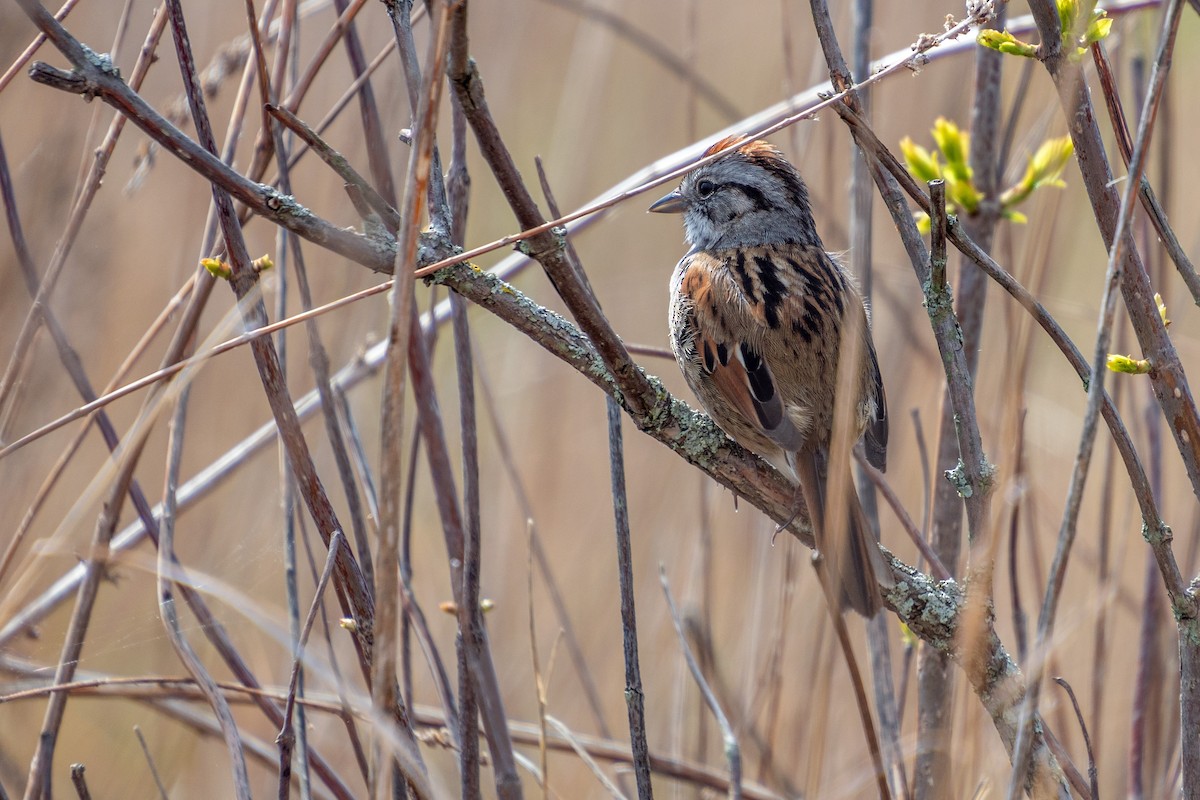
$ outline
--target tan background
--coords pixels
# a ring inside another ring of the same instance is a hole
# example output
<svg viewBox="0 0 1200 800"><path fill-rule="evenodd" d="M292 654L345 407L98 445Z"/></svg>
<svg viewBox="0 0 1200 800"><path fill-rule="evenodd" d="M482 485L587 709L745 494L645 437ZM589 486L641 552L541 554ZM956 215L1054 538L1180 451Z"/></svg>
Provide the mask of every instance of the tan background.
<svg viewBox="0 0 1200 800"><path fill-rule="evenodd" d="M652 750L695 758L699 711L657 580L661 563L689 614L709 614L727 711L740 726L766 731L773 706L775 765L791 784L825 797L871 796L865 747L841 659L831 654L826 613L802 547L785 537L770 546L771 525L671 453L625 426L643 676ZM474 4L471 40L499 126L527 179L541 155L561 206L573 209L642 166L732 123L701 102L658 62L603 26L545 1ZM617 740L627 738L603 398L591 384L478 309L472 331L533 511ZM96 384L103 384L196 264L210 192L192 172L163 154L140 190L123 191L142 133L128 129L52 302ZM1027 356L1016 344L1026 315L992 287L977 395L985 446L1000 469L993 529L1004 536L996 599L1000 634L1015 653L1006 550L1011 503L1022 496L1020 587L1025 610L1035 614L1061 514L1085 398L1079 382L1050 342L1035 333ZM1139 518L1118 470L1112 500L1114 585L1102 591L1097 576L1100 471L1090 482L1056 636L1053 670L1073 683L1097 744L1102 791L1110 796L1127 786L1128 741L1146 558ZM258 674L269 685L287 681L276 453L270 447L180 521L179 548ZM824 74L806 3L610 2L604 6L687 61L747 115L820 80ZM140 725L173 798L226 796L231 790L223 747L132 701L72 700L57 752L56 788L67 795L66 764L84 761L96 797L147 797L154 789L131 728ZM875 333L893 417L889 478L919 523L925 494L911 410L931 437L937 429L942 377L917 283L881 204L875 203ZM70 209L76 175L109 118L108 109L34 85L22 75L0 97L0 124L31 247L43 270ZM1001 226L997 259L1031 287L1089 358L1105 257L1074 165L1064 191L1040 191L1025 209L1031 224ZM665 346L667 278L683 247L678 220L645 215L654 193L626 204L574 242L615 329L628 341ZM485 557L483 593L497 605L487 618L509 715L530 722L537 716L529 643L526 524L501 465L491 423L481 431ZM183 674L158 621L148 547L116 566L118 581L103 587L81 668L125 676ZM106 454L93 433L35 524L18 573L0 585L5 616L78 561L90 537L100 496L90 485ZM1185 10L1160 146L1150 172L1186 250L1200 253L1200 220L1191 192L1200 174L1188 134L1200 124L1188 76L1196 76L1200 19ZM184 475L193 474L270 418L249 354L243 349L209 364L194 383ZM884 80L874 95L877 132L892 147L906 134L930 147L929 129L940 114L966 125L972 93L970 54ZM829 112L774 137L806 174L827 247L847 249L848 133ZM954 797L1007 782L1007 760L993 728L960 681L957 686ZM416 588L447 662L453 662L453 620L435 610L450 595L440 528L423 471L415 519ZM41 336L4 436L9 441L80 404L46 336ZM68 427L0 461L0 543L5 543L73 428ZM0 706L0 779L11 794L21 788L45 704L27 701ZM880 3L872 41L877 55L901 49L961 8L960 2ZM341 365L386 328L386 300L381 295L321 319L335 365ZM1163 507L1188 575L1195 573L1195 503L1169 442L1163 456ZM1008 179L1018 177L1030 147L1065 130L1047 75L1035 68ZM489 242L516 227L471 144L473 190L467 244ZM193 45L202 65L245 25L242 3L188 4ZM292 177L298 200L343 226L357 223L336 179L309 157ZM306 252L319 303L376 283L378 276L310 246ZM572 664L560 649L550 683L548 711L579 732L596 733ZM30 303L9 245L0 248L0 344L9 353ZM1134 107L1127 60L1152 49L1159 17L1153 12L1118 20L1111 42L1130 109ZM1198 320L1174 274L1162 285L1184 367L1196 364ZM393 134L411 123L394 60L375 80L396 165L407 155ZM84 3L66 26L99 52L111 49L119 3ZM605 793L574 755L554 755L550 783L563 798L599 798ZM337 50L299 114L312 122L322 116L350 79L343 51ZM1139 449L1146 454L1148 385L1137 378L1111 376ZM12 653L53 665L69 611L64 606ZM160 109L178 96L179 78L168 37L142 94ZM356 788L354 764L340 724L314 715L314 739ZM377 459L380 382L375 378L350 396L372 458ZM0 63L10 63L33 35L27 19L10 3L0 10ZM1084 769L1082 741L1059 688L1050 687L1044 701L1052 725ZM1166 732L1176 677L1171 619L1160 612L1163 707L1153 712ZM136 474L153 502L160 498L166 425L159 423ZM1099 609L1109 610L1102 717L1092 707L1093 646ZM532 595L543 668L559 629L540 578ZM447 423L458 417L448 330L435 359ZM354 106L326 137L366 171ZM292 387L297 396L313 386L301 328L288 337ZM369 57L391 36L381 5L369 3L359 19ZM128 74L153 6L137 1L119 65ZM306 426L334 501L342 499L321 425ZM1024 408L1027 481L1014 485L1015 418ZM531 269L515 284L540 302L559 308L547 280ZM218 286L204 328L217 330L232 307L230 291ZM304 21L302 46L308 54L333 17L328 9ZM692 400L670 361L640 359L673 390ZM914 550L885 510L883 540L909 562ZM782 792L778 778L759 774L761 757L742 735L746 774ZM427 750L437 782L456 795L453 760ZM222 137L236 83L230 80L209 107ZM247 228L252 253L271 250L274 230L257 220ZM910 681L902 735L910 755L915 737L915 681ZM781 695L769 701L772 650L781 641ZM275 734L255 712L238 716L246 731L271 741ZM140 395L109 408L120 430L128 428ZM252 766L256 794L274 792L274 773ZM709 722L705 762L723 766L717 735ZM156 368L163 339L133 369L138 376ZM790 614L781 617L787 564L795 575ZM903 668L901 630L890 627L897 680ZM1160 752L1149 772L1168 780L1175 764ZM1023 64L1005 61L1006 104ZM419 702L435 701L418 655ZM1007 389L1022 374L1028 387L1018 404ZM661 796L693 796L660 778ZM834 11L847 40L849 2ZM39 57L61 66L64 59L45 48ZM1110 452L1102 431L1098 471ZM215 664L200 633L191 640ZM302 560L306 605L312 584Z"/></svg>

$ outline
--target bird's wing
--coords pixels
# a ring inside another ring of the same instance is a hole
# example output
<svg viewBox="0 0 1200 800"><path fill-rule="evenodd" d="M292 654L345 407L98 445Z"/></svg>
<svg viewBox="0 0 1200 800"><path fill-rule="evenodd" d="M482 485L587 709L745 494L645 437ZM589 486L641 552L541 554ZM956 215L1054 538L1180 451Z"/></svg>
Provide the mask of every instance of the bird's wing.
<svg viewBox="0 0 1200 800"><path fill-rule="evenodd" d="M875 349L868 337L867 346L869 364L871 391L875 401L871 416L868 422L864 438L865 451L869 462L881 471L886 471L886 453L889 433L886 395Z"/></svg>
<svg viewBox="0 0 1200 800"><path fill-rule="evenodd" d="M708 378L705 385L743 418L745 423L785 451L796 451L803 442L803 435L787 414L771 368L754 343L756 331L746 329L747 324L757 326L752 317L723 307L713 285L713 258L705 253L694 254L678 288L690 300L691 316L695 328L694 343L699 367ZM743 322L739 325L732 321L739 318Z"/></svg>

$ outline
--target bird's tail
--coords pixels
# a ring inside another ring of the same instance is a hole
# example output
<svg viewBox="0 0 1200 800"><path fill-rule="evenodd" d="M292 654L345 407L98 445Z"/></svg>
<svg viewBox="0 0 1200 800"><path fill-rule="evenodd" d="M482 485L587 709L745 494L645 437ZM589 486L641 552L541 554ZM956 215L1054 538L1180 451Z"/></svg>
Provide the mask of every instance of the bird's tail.
<svg viewBox="0 0 1200 800"><path fill-rule="evenodd" d="M891 573L876 542L851 479L846 479L846 514L840 521L832 520L828 512L828 496L826 475L815 454L800 453L796 461L796 470L809 512L817 547L824 559L826 574L842 611L849 607L866 618L873 617L882 607L880 584L892 586Z"/></svg>

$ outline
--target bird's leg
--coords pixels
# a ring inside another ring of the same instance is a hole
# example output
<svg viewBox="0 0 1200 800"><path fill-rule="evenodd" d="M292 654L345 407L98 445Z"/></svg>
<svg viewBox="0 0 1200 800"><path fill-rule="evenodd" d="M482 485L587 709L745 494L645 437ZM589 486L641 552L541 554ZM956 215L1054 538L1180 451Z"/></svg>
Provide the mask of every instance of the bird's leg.
<svg viewBox="0 0 1200 800"><path fill-rule="evenodd" d="M777 526L774 531L771 540L772 547L774 546L776 537L792 524L806 506L804 495L799 485L797 485L794 490L791 513L788 518Z"/></svg>

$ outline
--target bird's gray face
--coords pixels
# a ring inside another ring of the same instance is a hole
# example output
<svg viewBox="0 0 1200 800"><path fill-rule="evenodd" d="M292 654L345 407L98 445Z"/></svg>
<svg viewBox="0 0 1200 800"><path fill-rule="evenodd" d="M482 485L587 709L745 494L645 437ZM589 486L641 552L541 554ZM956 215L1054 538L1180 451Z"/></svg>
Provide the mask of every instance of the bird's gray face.
<svg viewBox="0 0 1200 800"><path fill-rule="evenodd" d="M785 242L819 244L808 203L807 192L798 174L791 165L781 160L765 166L752 162L736 153L700 168L686 176L676 191L662 198L650 207L650 211L683 214L686 239L697 250L711 250Z"/></svg>

